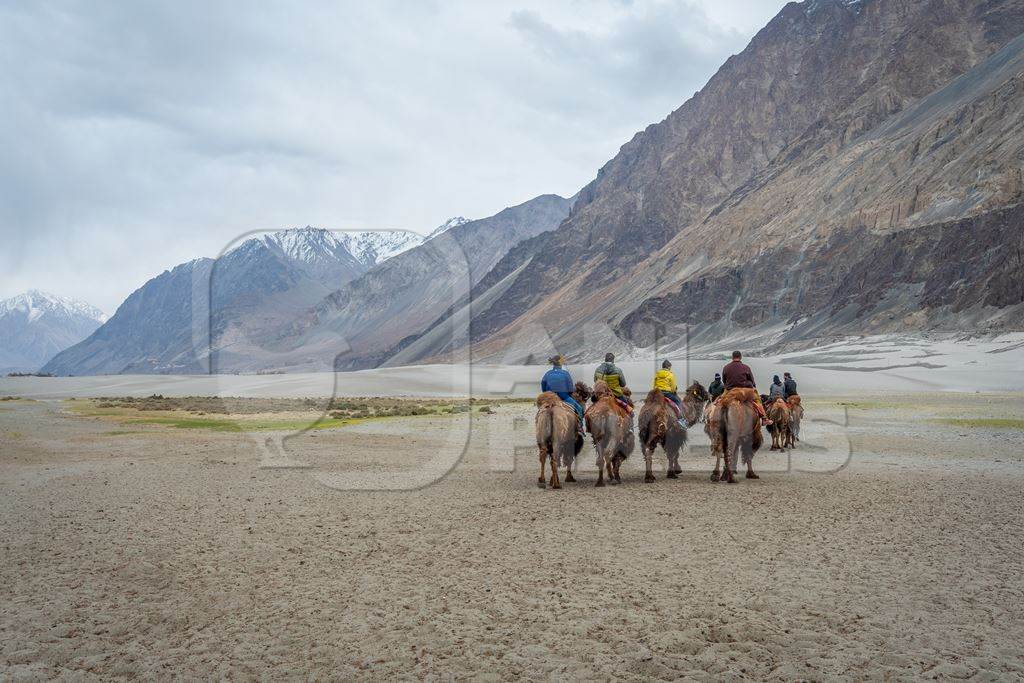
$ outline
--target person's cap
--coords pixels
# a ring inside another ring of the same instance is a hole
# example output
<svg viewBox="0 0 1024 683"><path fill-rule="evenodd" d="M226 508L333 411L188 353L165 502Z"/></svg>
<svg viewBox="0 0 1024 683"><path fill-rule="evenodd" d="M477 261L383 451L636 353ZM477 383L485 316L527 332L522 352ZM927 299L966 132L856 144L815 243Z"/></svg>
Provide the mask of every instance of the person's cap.
<svg viewBox="0 0 1024 683"><path fill-rule="evenodd" d="M741 352L737 350L732 352L732 358L734 359L738 359L742 358L742 354Z"/></svg>
<svg viewBox="0 0 1024 683"><path fill-rule="evenodd" d="M608 352L610 353L606 353L605 358L605 362L613 362L615 358L613 353Z"/></svg>
<svg viewBox="0 0 1024 683"><path fill-rule="evenodd" d="M780 380L779 376L778 375L774 375L773 380L775 382L779 382Z"/></svg>
<svg viewBox="0 0 1024 683"><path fill-rule="evenodd" d="M666 359L667 360L664 360L662 364L662 368L667 369L672 367L672 365L670 361Z"/></svg>
<svg viewBox="0 0 1024 683"><path fill-rule="evenodd" d="M715 379L720 379L721 377L720 373L715 373Z"/></svg>

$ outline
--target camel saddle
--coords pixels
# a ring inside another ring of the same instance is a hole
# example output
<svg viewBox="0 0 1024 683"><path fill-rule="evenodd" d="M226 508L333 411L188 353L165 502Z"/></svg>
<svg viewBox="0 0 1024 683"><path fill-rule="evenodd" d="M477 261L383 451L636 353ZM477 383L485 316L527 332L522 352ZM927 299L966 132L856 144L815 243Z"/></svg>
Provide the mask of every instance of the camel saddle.
<svg viewBox="0 0 1024 683"><path fill-rule="evenodd" d="M682 415L680 407L676 405L676 403L666 396L663 395L663 400L668 407L675 413L677 419L681 419Z"/></svg>
<svg viewBox="0 0 1024 683"><path fill-rule="evenodd" d="M626 411L627 415L632 416L634 410L632 406L620 397L615 396L616 403L623 409Z"/></svg>

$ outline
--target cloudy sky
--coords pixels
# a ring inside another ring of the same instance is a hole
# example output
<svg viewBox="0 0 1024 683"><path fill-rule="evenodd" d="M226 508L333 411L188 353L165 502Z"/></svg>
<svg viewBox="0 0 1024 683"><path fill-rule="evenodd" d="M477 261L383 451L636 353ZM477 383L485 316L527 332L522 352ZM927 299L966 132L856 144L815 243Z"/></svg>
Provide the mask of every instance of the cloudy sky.
<svg viewBox="0 0 1024 683"><path fill-rule="evenodd" d="M729 55L738 52L784 3L776 0L645 0L329 2L95 2L3 3L0 7L0 263L0 299L34 287L84 299L112 313L126 295L163 270L200 255L213 256L244 231L311 225L339 229L401 228L425 232L452 216L483 217L542 193L574 194L638 130L665 117L699 89Z"/></svg>

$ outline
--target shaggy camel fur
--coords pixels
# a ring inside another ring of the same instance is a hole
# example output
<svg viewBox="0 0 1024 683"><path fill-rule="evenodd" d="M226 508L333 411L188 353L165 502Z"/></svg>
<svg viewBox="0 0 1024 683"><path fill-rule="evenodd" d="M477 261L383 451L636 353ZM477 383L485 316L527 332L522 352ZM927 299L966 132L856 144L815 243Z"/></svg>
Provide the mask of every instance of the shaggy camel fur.
<svg viewBox="0 0 1024 683"><path fill-rule="evenodd" d="M767 411L768 416L772 423L768 428L772 438L772 445L770 450L774 451L779 450L784 451L791 438L790 431L790 426L791 418L789 405L784 399L780 398L768 406Z"/></svg>
<svg viewBox="0 0 1024 683"><path fill-rule="evenodd" d="M554 489L561 489L558 473L559 464L567 467L565 482L574 482L572 466L583 445L583 438L579 433L577 427L577 415L573 408L551 392L546 392L539 395L536 402L538 409L535 419L535 432L541 468L537 483L540 488L545 488L545 465L550 459L551 475L549 484ZM590 394L589 388L583 382L578 382L573 397L582 404L586 401Z"/></svg>
<svg viewBox="0 0 1024 683"><path fill-rule="evenodd" d="M788 399L788 403L790 411L790 424L788 446L790 448L795 448L795 443L799 441L800 425L804 412L799 395L793 394Z"/></svg>
<svg viewBox="0 0 1024 683"><path fill-rule="evenodd" d="M620 469L621 464L632 452L635 445L635 439L632 429L632 416L621 406L605 383L600 381L595 384L593 395L594 403L587 408L585 415L587 431L591 434L597 455L596 463L599 475L596 487L605 487L604 477L606 472L610 484L621 484Z"/></svg>
<svg viewBox="0 0 1024 683"><path fill-rule="evenodd" d="M702 417L705 407L710 400L710 396L706 389L698 381L694 381L686 391L682 397L683 411L683 417L690 426L697 424Z"/></svg>
<svg viewBox="0 0 1024 683"><path fill-rule="evenodd" d="M703 416L704 420L704 430L709 439L711 454L716 460L715 468L711 476L712 481L719 481L720 463L723 456L721 428L721 400L719 399L706 405Z"/></svg>
<svg viewBox="0 0 1024 683"><path fill-rule="evenodd" d="M677 478L682 471L679 465L679 455L687 440L687 430L679 423L661 391L654 389L648 393L638 417L638 425L641 446L645 462L645 482L655 481L652 469L653 454L657 446L662 446L667 456L667 478ZM687 415L687 422L691 421Z"/></svg>
<svg viewBox="0 0 1024 683"><path fill-rule="evenodd" d="M737 455L741 455L747 467L746 478L759 479L752 466L753 455L762 445L762 436L759 415L753 404L759 397L754 389L737 388L729 391L722 397L720 405L719 432L721 440L722 456L725 462L724 471L720 476L717 459L712 479L717 481L724 477L728 483L735 483L734 474L736 470Z"/></svg>

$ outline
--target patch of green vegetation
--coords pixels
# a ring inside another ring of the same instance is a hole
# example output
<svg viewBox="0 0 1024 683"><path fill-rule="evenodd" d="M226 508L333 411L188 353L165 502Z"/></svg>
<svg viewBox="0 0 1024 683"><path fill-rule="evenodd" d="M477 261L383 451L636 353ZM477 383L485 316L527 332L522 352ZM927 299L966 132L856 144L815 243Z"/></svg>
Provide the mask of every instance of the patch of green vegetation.
<svg viewBox="0 0 1024 683"><path fill-rule="evenodd" d="M857 401L840 401L835 404L846 407L853 410L888 410L909 407L911 404L881 401L859 400Z"/></svg>
<svg viewBox="0 0 1024 683"><path fill-rule="evenodd" d="M192 429L222 432L285 431L294 432L307 429L328 429L350 424L357 421L349 418L323 418L317 413L298 413L293 416L260 418L243 415L232 417L188 414L178 411L151 411L115 406L106 401L80 401L67 406L71 411L84 417L109 418L128 425L155 425L181 429ZM135 433L130 431L113 431L105 434L110 436Z"/></svg>
<svg viewBox="0 0 1024 683"><path fill-rule="evenodd" d="M109 431L102 434L104 436L116 436L138 434L134 431L124 430L115 430L113 431Z"/></svg>
<svg viewBox="0 0 1024 683"><path fill-rule="evenodd" d="M99 398L64 402L66 409L80 416L115 420L124 424L155 425L173 428L231 432L264 431L301 431L311 429L329 429L366 421L396 417L434 417L470 413L493 414L495 405L526 402L534 399L471 399L467 402L450 399L402 399L388 398L316 400L310 399L256 399L204 397L171 398L157 395L143 398ZM330 410L325 418L321 411L326 407ZM112 437L123 432L109 432Z"/></svg>
<svg viewBox="0 0 1024 683"><path fill-rule="evenodd" d="M284 419L231 419L184 416L180 417L146 417L128 418L130 424L145 424L160 425L180 429L191 429L224 432L280 431L296 432L307 429L328 429L350 424L355 420L329 418L321 420L296 418Z"/></svg>
<svg viewBox="0 0 1024 683"><path fill-rule="evenodd" d="M970 428L986 428L1005 429L1024 430L1024 419L1008 418L944 418L930 420L933 422L945 424L957 427Z"/></svg>

